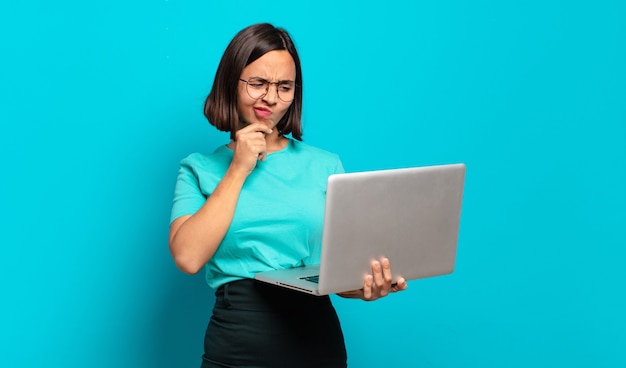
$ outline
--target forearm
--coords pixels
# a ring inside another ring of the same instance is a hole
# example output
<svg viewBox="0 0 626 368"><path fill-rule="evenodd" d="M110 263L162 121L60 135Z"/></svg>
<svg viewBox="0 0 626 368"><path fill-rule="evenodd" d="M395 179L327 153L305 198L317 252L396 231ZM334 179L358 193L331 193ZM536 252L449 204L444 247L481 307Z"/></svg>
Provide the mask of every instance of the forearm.
<svg viewBox="0 0 626 368"><path fill-rule="evenodd" d="M193 215L186 218L180 223L173 222L170 231L170 250L177 266L186 273L197 273L212 257L225 235L232 221L239 196L247 175L233 169L229 169L214 191L208 198L205 204Z"/></svg>

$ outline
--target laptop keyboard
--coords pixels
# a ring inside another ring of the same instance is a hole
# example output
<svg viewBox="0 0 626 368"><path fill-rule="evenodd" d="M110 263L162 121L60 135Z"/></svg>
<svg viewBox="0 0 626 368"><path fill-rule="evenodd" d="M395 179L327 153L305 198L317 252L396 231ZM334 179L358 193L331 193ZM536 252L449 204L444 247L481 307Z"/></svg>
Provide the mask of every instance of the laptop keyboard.
<svg viewBox="0 0 626 368"><path fill-rule="evenodd" d="M310 276L302 277L300 279L307 281L309 281L315 283L319 283L319 275L314 275Z"/></svg>

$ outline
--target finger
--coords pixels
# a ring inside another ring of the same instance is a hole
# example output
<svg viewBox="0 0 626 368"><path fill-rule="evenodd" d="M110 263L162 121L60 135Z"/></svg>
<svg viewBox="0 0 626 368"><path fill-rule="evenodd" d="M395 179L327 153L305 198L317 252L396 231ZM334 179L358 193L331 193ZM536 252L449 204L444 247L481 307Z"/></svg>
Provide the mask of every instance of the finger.
<svg viewBox="0 0 626 368"><path fill-rule="evenodd" d="M380 262L375 260L371 262L372 270L372 274L374 282L374 286L377 287L382 287L384 283L382 268Z"/></svg>
<svg viewBox="0 0 626 368"><path fill-rule="evenodd" d="M266 133L261 131L252 131L247 133L240 133L237 137L237 143L241 144L247 147L251 151L259 156L258 158L263 158L266 156L260 156L260 154L265 154L267 149Z"/></svg>
<svg viewBox="0 0 626 368"><path fill-rule="evenodd" d="M256 145L257 149L255 152L257 153L257 159L261 161L265 161L267 154L267 145L264 136L257 146Z"/></svg>
<svg viewBox="0 0 626 368"><path fill-rule="evenodd" d="M392 281L392 273L391 271L390 262L388 258L382 258L381 263L382 267L383 277L384 280L387 285L391 285Z"/></svg>
<svg viewBox="0 0 626 368"><path fill-rule="evenodd" d="M264 152L266 149L266 142L262 133L253 133L264 138L250 139L245 135L239 135L235 144L232 164L238 168L242 168L249 173L256 167L256 162L260 159L264 159Z"/></svg>
<svg viewBox="0 0 626 368"><path fill-rule="evenodd" d="M374 282L374 292L379 296L387 296L389 289L389 284L385 282L382 269L381 263L378 261L373 261L372 266Z"/></svg>
<svg viewBox="0 0 626 368"><path fill-rule="evenodd" d="M408 287L408 285L405 279L401 277L399 278L398 278L396 286L397 290L406 290Z"/></svg>
<svg viewBox="0 0 626 368"><path fill-rule="evenodd" d="M246 147L250 149L254 146L262 146L264 149L266 142L266 132L262 131L254 130L248 130L247 127L236 132L235 141L240 148ZM270 129L265 126L259 125L259 127L266 129Z"/></svg>
<svg viewBox="0 0 626 368"><path fill-rule="evenodd" d="M365 281L363 291L363 298L366 300L370 300L372 296L373 277L370 275L365 276Z"/></svg>
<svg viewBox="0 0 626 368"><path fill-rule="evenodd" d="M407 289L408 285L405 280L405 279L400 277L397 282L392 284L390 290L390 292L395 292L405 290Z"/></svg>
<svg viewBox="0 0 626 368"><path fill-rule="evenodd" d="M251 132L238 132L235 139L236 142L239 143L251 145L265 144L266 140L266 136L264 132L259 132L253 131Z"/></svg>
<svg viewBox="0 0 626 368"><path fill-rule="evenodd" d="M266 149L266 143L265 136L260 132L252 132L254 133L242 134L237 137L237 143L235 149L240 149L245 152L246 151L252 153L257 159L260 153L265 153Z"/></svg>
<svg viewBox="0 0 626 368"><path fill-rule="evenodd" d="M264 134L270 134L274 131L271 128L264 124L260 123L255 123L248 125L238 130L237 133L246 134L244 133L256 132L260 132Z"/></svg>
<svg viewBox="0 0 626 368"><path fill-rule="evenodd" d="M387 296L391 288L392 280L392 276L391 272L390 263L386 257L381 260L381 271L383 282L380 286L379 293L380 296Z"/></svg>

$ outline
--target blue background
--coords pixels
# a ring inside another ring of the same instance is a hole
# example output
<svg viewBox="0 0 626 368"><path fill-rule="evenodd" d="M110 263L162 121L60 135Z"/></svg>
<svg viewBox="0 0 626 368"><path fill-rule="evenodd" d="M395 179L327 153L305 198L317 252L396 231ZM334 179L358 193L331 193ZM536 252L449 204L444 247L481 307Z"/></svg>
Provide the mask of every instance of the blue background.
<svg viewBox="0 0 626 368"><path fill-rule="evenodd" d="M0 360L1 367L199 367L204 332L213 298L201 275L188 276L175 269L167 248L169 213L179 159L194 151L210 152L229 138L206 123L201 108L225 46L238 30L255 22L270 21L291 31L303 59L305 88L304 141L340 154L348 171L458 162L467 163L467 177L456 271L452 275L411 282L409 291L372 303L334 298L345 332L351 367L626 367L626 304L624 297L626 245L626 4L620 0L576 1L348 1L282 2L173 0L157 1L23 1L0 4L0 156L2 172Z"/></svg>

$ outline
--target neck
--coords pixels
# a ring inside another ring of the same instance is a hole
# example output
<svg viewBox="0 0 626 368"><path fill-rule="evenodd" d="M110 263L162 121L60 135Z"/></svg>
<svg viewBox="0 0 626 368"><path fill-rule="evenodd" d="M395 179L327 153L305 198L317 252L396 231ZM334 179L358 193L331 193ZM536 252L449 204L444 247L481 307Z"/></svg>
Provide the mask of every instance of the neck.
<svg viewBox="0 0 626 368"><path fill-rule="evenodd" d="M287 142L287 138L281 135L275 127L273 133L266 136L267 152L270 153L281 150L286 146Z"/></svg>

